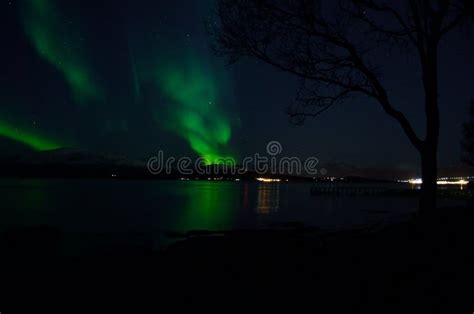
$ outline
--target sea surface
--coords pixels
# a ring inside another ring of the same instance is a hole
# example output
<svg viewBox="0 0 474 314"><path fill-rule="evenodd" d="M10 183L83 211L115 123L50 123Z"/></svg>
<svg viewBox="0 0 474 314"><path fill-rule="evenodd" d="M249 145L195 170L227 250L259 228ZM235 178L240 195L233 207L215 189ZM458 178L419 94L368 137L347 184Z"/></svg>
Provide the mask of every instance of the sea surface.
<svg viewBox="0 0 474 314"><path fill-rule="evenodd" d="M192 230L224 230L240 228L261 228L272 227L291 222L299 222L309 226L330 230L379 225L408 218L417 208L418 200L414 197L346 196L326 195L314 196L310 194L311 183L270 183L219 181L159 181L56 179L0 179L0 230L21 226L47 225L59 228L65 237L65 249L74 252L91 249L96 245L98 249L114 246L150 245L156 249L168 244L174 240L168 236L170 232L184 232ZM440 206L469 205L468 201L447 199L439 202ZM409 188L394 184L393 188ZM367 189L371 186L358 185Z"/></svg>

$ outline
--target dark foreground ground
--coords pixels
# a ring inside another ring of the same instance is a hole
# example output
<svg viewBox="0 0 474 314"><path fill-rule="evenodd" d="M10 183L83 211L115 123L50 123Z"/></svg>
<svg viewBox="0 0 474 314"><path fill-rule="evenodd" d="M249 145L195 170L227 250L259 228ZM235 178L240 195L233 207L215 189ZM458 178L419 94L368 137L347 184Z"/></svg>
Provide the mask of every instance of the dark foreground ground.
<svg viewBox="0 0 474 314"><path fill-rule="evenodd" d="M0 301L0 313L22 313L26 307L42 313L57 311L66 313L80 309L87 312L113 312L117 306L132 313L175 311L183 307L194 309L204 306L226 312L241 308L251 312L262 306L267 310L289 306L290 311L361 313L373 312L384 313L474 313L474 252L472 242L474 231L474 210L466 208L440 210L430 216L378 230L358 230L328 234L294 224L278 227L272 230L232 231L218 234L192 233L182 240L161 251L152 251L150 242L142 247L126 246L113 248L78 258L65 257L61 249L63 236L58 228L44 226L30 227L12 227L3 234L1 245L2 251L0 280L3 291Z"/></svg>

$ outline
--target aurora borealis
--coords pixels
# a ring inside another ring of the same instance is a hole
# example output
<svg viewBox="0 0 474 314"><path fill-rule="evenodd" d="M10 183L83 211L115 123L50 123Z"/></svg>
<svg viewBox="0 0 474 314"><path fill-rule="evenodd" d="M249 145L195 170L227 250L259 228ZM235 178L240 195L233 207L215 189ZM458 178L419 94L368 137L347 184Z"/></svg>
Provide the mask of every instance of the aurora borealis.
<svg viewBox="0 0 474 314"><path fill-rule="evenodd" d="M231 157L237 160L258 153L264 153L267 142L277 140L282 144L284 154L300 157L315 156L322 161L339 161L363 167L375 165L383 167L388 164L410 169L418 167L418 157L394 124L385 121L376 105L354 97L349 103L334 108L318 119L308 121L304 127L292 127L284 110L294 101L297 83L292 77L254 60L244 59L230 66L212 51L210 37L206 30L214 0L181 0L171 1L149 0L103 0L11 0L0 3L1 34L6 47L0 51L3 74L0 78L0 145L4 155L15 155L17 149L41 150L60 147L122 156L142 162L164 149L166 156L204 158L211 164L219 157ZM440 52L448 62L440 65L440 77L448 78L440 86L440 108L443 121L440 139L440 164L459 162L460 152L458 138L467 112L464 105L471 96L472 71L463 71L459 77L452 77L450 70L472 64L474 52L461 45L465 40L454 40L455 49L442 48ZM422 96L416 94L417 70L409 61L390 56L388 64L386 55L380 55L375 63L386 64L392 75L386 76L388 86L396 104L423 133L424 112L418 112L409 100ZM409 78L406 74L407 61L414 72Z"/></svg>
<svg viewBox="0 0 474 314"><path fill-rule="evenodd" d="M61 72L70 87L76 102L83 103L100 100L103 95L94 78L94 74L88 65L83 54L84 46L79 32L73 28L73 23L62 23L66 17L62 16L59 8L55 6L55 0L29 0L23 2L22 14L25 31L39 55L45 60Z"/></svg>
<svg viewBox="0 0 474 314"><path fill-rule="evenodd" d="M3 121L0 121L0 136L19 142L28 146L35 150L41 151L44 150L49 150L59 148L62 146L43 136L36 134L37 132L23 130L13 126Z"/></svg>
<svg viewBox="0 0 474 314"><path fill-rule="evenodd" d="M163 31L163 39L145 49L149 43L137 34L137 29L146 36L148 30L141 23L123 15L112 3L105 3L110 19L104 23L101 12L91 12L88 8L93 2L72 1L69 5L57 0L24 0L15 5L18 23L28 44L28 54L38 57L44 73L37 76L32 84L52 80L53 84L46 84L40 92L51 96L39 100L37 105L56 110L45 109L49 114L67 116L74 109L77 113L71 124L64 121L65 132L58 137L64 137L62 142L78 142L78 148L90 148L104 151L111 150L120 154L127 153L120 146L137 140L145 146L136 150L149 153L161 145L153 140L164 135L186 145L196 157L202 157L207 165L216 162L218 157L235 157L236 149L230 145L233 123L229 117L232 100L228 92L229 79L220 66L209 62L210 50L204 46L189 51L189 35L182 41L173 40L176 31L167 30ZM47 127L42 124L45 134L35 134L35 128L24 130L20 126L29 124L27 116L33 116L32 120L38 120L37 115L23 114L21 111L2 125L0 136L25 144L36 151L64 147L48 140ZM142 129L143 122L136 119L139 112L151 112L146 129ZM91 135L102 139L105 143L89 144ZM97 27L93 35L86 31ZM88 134L89 138L85 142L82 133ZM42 109L38 115L47 116ZM16 103L25 101L18 97ZM103 123L94 126L95 121Z"/></svg>
<svg viewBox="0 0 474 314"><path fill-rule="evenodd" d="M219 90L216 80L196 61L191 59L185 66L169 66L160 72L158 82L163 93L171 104L166 108L162 122L167 128L187 140L192 149L208 164L218 163L218 157L230 157L226 146L231 138L231 127L227 118L217 104L220 99L218 94ZM157 119L159 122L162 118L158 112Z"/></svg>

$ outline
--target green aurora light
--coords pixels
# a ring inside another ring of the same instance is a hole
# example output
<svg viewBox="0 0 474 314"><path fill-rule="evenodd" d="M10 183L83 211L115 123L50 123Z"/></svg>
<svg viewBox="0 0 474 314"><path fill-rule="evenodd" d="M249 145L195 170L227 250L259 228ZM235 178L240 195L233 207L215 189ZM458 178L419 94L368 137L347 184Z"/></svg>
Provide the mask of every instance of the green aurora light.
<svg viewBox="0 0 474 314"><path fill-rule="evenodd" d="M235 161L233 157L228 154L227 146L231 137L231 126L227 117L217 105L219 98L216 81L209 71L205 71L201 64L193 60L187 63L183 62L178 66L168 66L159 72L159 85L162 92L169 100L170 104L164 114L164 118L156 114L156 118L164 123L165 127L188 141L191 147L208 165L222 163L221 158L230 158Z"/></svg>
<svg viewBox="0 0 474 314"><path fill-rule="evenodd" d="M47 139L40 135L34 134L31 132L14 127L4 121L0 121L0 136L22 143L38 151L50 150L59 148L62 146L52 141Z"/></svg>
<svg viewBox="0 0 474 314"><path fill-rule="evenodd" d="M54 0L26 0L22 11L23 22L26 33L39 55L63 74L72 92L75 101L82 104L103 98L103 93L93 78L93 72L87 67L86 63L80 53L81 49L78 45L79 40L75 39L74 32L72 28L72 24L66 24L61 21L65 19L59 16L57 8L53 4Z"/></svg>

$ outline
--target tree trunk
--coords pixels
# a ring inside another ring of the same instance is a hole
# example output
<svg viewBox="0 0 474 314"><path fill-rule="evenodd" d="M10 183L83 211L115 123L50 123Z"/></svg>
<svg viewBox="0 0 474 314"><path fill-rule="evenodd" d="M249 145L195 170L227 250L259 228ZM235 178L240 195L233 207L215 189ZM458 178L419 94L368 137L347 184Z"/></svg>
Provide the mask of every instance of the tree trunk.
<svg viewBox="0 0 474 314"><path fill-rule="evenodd" d="M422 177L422 182L419 210L421 215L433 212L436 208L437 174L437 156L440 122L438 103L438 83L437 48L439 37L431 35L427 39L427 48L421 60L423 75L423 82L425 94L426 133L426 137L419 150L421 155Z"/></svg>
<svg viewBox="0 0 474 314"><path fill-rule="evenodd" d="M421 154L422 174L422 180L420 202L419 206L420 214L425 214L433 211L436 207L437 174L437 151L436 147L426 147Z"/></svg>

